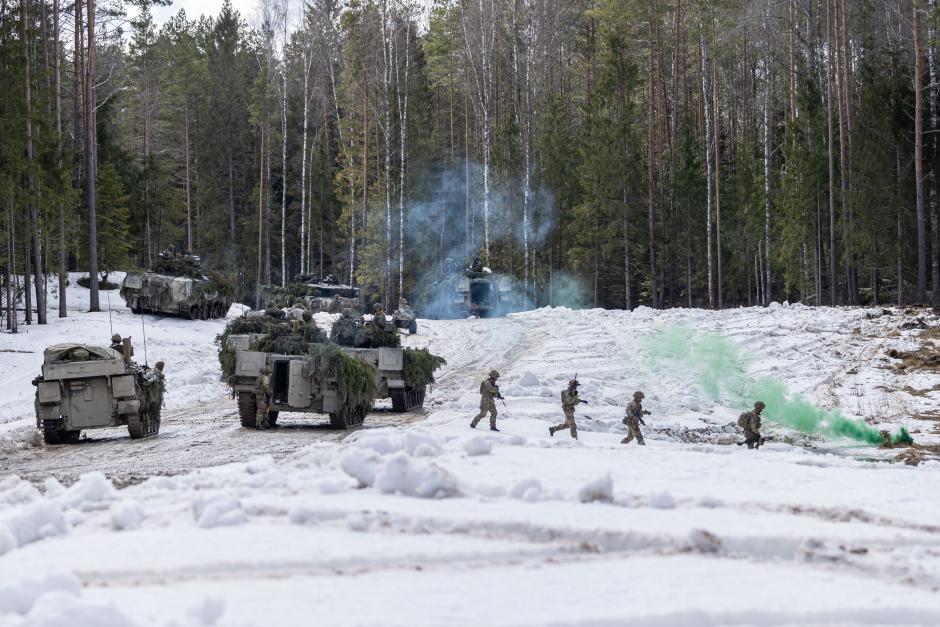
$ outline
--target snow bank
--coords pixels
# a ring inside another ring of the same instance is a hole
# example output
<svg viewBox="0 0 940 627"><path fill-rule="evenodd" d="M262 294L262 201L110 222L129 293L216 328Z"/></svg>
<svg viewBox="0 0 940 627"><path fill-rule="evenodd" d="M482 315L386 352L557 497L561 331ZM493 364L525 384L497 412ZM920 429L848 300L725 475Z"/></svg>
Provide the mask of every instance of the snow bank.
<svg viewBox="0 0 940 627"><path fill-rule="evenodd" d="M144 510L138 502L131 500L123 500L112 505L110 517L111 528L116 531L139 529L144 517Z"/></svg>
<svg viewBox="0 0 940 627"><path fill-rule="evenodd" d="M239 525L244 523L247 519L243 511L241 501L233 497L223 494L197 496L193 501L192 510L197 526L204 528Z"/></svg>
<svg viewBox="0 0 940 627"><path fill-rule="evenodd" d="M477 436L465 441L461 448L469 456L478 456L490 454L492 447L492 443L486 436Z"/></svg>
<svg viewBox="0 0 940 627"><path fill-rule="evenodd" d="M50 537L66 533L68 527L61 508L56 504L44 499L22 505L0 515L0 555L16 548Z"/></svg>
<svg viewBox="0 0 940 627"><path fill-rule="evenodd" d="M42 435L33 424L21 424L0 432L0 451L17 450L42 447L44 443Z"/></svg>
<svg viewBox="0 0 940 627"><path fill-rule="evenodd" d="M608 502L613 501L613 481L609 473L604 476L588 482L578 491L578 500L584 503L597 501Z"/></svg>
<svg viewBox="0 0 940 627"><path fill-rule="evenodd" d="M542 490L541 482L534 478L529 478L521 481L514 486L510 491L510 497L528 502L535 502L541 500Z"/></svg>
<svg viewBox="0 0 940 627"><path fill-rule="evenodd" d="M113 500L117 498L115 489L113 485L102 472L95 471L81 475L78 481L55 499L61 506L82 509L94 508L104 502Z"/></svg>
<svg viewBox="0 0 940 627"><path fill-rule="evenodd" d="M374 487L382 493L390 494L394 493L425 498L444 498L456 496L458 492L456 479L444 469L432 463L421 463L402 452L391 456L375 474Z"/></svg>

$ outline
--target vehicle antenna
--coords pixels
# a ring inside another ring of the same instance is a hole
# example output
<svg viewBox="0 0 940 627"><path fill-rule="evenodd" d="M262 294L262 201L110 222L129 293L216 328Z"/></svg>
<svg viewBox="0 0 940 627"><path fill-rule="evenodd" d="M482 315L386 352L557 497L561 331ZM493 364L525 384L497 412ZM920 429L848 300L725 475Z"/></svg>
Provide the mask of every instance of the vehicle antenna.
<svg viewBox="0 0 940 627"><path fill-rule="evenodd" d="M112 311L111 307L110 298L110 290L104 290L106 291L108 306L109 322L110 334L113 335Z"/></svg>
<svg viewBox="0 0 940 627"><path fill-rule="evenodd" d="M142 307L141 310L141 324L142 328L143 342L145 362L145 366L149 365L147 354L147 342L146 338L145 317L145 313Z"/></svg>

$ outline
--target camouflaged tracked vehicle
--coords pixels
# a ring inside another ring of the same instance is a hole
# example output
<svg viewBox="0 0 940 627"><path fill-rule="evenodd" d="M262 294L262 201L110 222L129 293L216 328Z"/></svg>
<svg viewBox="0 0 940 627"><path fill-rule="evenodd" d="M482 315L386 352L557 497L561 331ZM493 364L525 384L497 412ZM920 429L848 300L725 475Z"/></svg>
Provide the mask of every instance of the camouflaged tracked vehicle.
<svg viewBox="0 0 940 627"><path fill-rule="evenodd" d="M450 319L476 316L481 318L503 316L513 311L514 304L513 283L513 276L493 272L475 260L468 269L461 272L449 259L444 274L427 289L423 299L428 305L422 308L422 314L429 318L440 319Z"/></svg>
<svg viewBox="0 0 940 627"><path fill-rule="evenodd" d="M127 426L131 438L135 439L158 434L160 425L160 418L165 382L160 363L153 369L130 362L119 351L109 348L72 343L53 345L44 351L42 374L33 381L37 388L35 402L38 429L42 430L45 441L50 444L77 443L82 430L111 427Z"/></svg>
<svg viewBox="0 0 940 627"><path fill-rule="evenodd" d="M256 382L264 366L271 368L268 423L275 426L279 412L327 413L333 428L347 429L361 425L376 399L391 398L393 411L404 412L423 405L427 385L433 382L433 373L444 361L423 350L404 349L399 346L377 346L374 341L367 346L342 346L337 344L336 323L329 342L306 331L310 326L298 330L295 324L274 321L264 322L255 315L234 320L219 338L223 374L237 397L240 419L244 427L255 428L257 415ZM386 334L398 338L397 332L391 327ZM366 326L353 321L357 331Z"/></svg>
<svg viewBox="0 0 940 627"><path fill-rule="evenodd" d="M180 255L171 251L162 252L149 272L128 272L122 284L120 294L134 313L149 313L178 316L190 319L203 319L225 317L233 301L233 288L226 280L206 277L202 272L200 258L194 255Z"/></svg>
<svg viewBox="0 0 940 627"><path fill-rule="evenodd" d="M315 313L340 313L345 309L363 311L359 288L341 284L331 274L321 279L318 275L305 274L296 276L293 282L286 286L266 285L261 287L262 302L268 307L288 307L299 304Z"/></svg>

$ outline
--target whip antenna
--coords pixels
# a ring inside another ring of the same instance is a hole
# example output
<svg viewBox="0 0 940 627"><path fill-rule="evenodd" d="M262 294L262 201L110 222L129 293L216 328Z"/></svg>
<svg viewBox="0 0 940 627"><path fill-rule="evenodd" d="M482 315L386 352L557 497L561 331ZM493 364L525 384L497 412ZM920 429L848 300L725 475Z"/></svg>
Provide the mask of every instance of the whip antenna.
<svg viewBox="0 0 940 627"><path fill-rule="evenodd" d="M109 325L111 335L113 335L112 310L111 308L110 297L110 290L106 290L107 299L108 303Z"/></svg>
<svg viewBox="0 0 940 627"><path fill-rule="evenodd" d="M145 362L145 366L149 365L147 355L147 345L145 325L145 313L142 307L141 309L141 322L143 339L143 343Z"/></svg>

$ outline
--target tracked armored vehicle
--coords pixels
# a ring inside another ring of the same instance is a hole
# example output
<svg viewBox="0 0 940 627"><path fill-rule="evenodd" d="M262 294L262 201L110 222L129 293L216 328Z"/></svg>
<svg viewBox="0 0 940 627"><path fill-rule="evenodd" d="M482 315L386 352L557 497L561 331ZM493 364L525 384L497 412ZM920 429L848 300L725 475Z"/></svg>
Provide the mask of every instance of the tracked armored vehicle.
<svg viewBox="0 0 940 627"><path fill-rule="evenodd" d="M404 412L423 406L427 384L433 383L433 371L445 362L424 350L403 349L397 346L378 346L372 341L369 347L343 346L303 331L298 333L287 323L267 322L246 316L230 323L229 329L236 332L220 335L220 361L224 376L237 397L240 419L244 427L255 428L257 416L256 383L264 365L271 369L268 423L275 426L279 412L328 413L332 428L347 429L361 425L376 399L391 398L393 411ZM397 333L392 327L387 333L397 338ZM363 326L353 321L352 326Z"/></svg>
<svg viewBox="0 0 940 627"><path fill-rule="evenodd" d="M162 371L129 362L119 351L109 348L70 343L51 346L44 351L43 373L32 382L37 386L35 402L37 427L42 430L46 444L65 444L77 442L82 430L112 427L127 426L131 438L136 439L158 434L160 425L160 416L165 385Z"/></svg>
<svg viewBox="0 0 940 627"><path fill-rule="evenodd" d="M304 274L296 276L293 282L286 286L267 285L262 287L262 300L266 307L289 307L299 302L314 313L340 313L345 309L352 309L361 313L362 309L359 288L341 284L331 275L321 278L315 275Z"/></svg>
<svg viewBox="0 0 940 627"><path fill-rule="evenodd" d="M452 319L470 316L485 317L496 317L503 316L513 311L514 303L513 280L511 275L495 273L475 261L470 267L460 272L452 262L448 264L444 274L430 286L428 292L423 300L428 304L421 310L426 317L438 319Z"/></svg>
<svg viewBox="0 0 940 627"><path fill-rule="evenodd" d="M233 301L234 290L229 282L218 277L210 278L203 274L199 257L194 255L180 255L171 251L162 252L149 272L128 272L122 284L120 294L134 313L149 313L178 316L190 319L203 319L225 317Z"/></svg>

